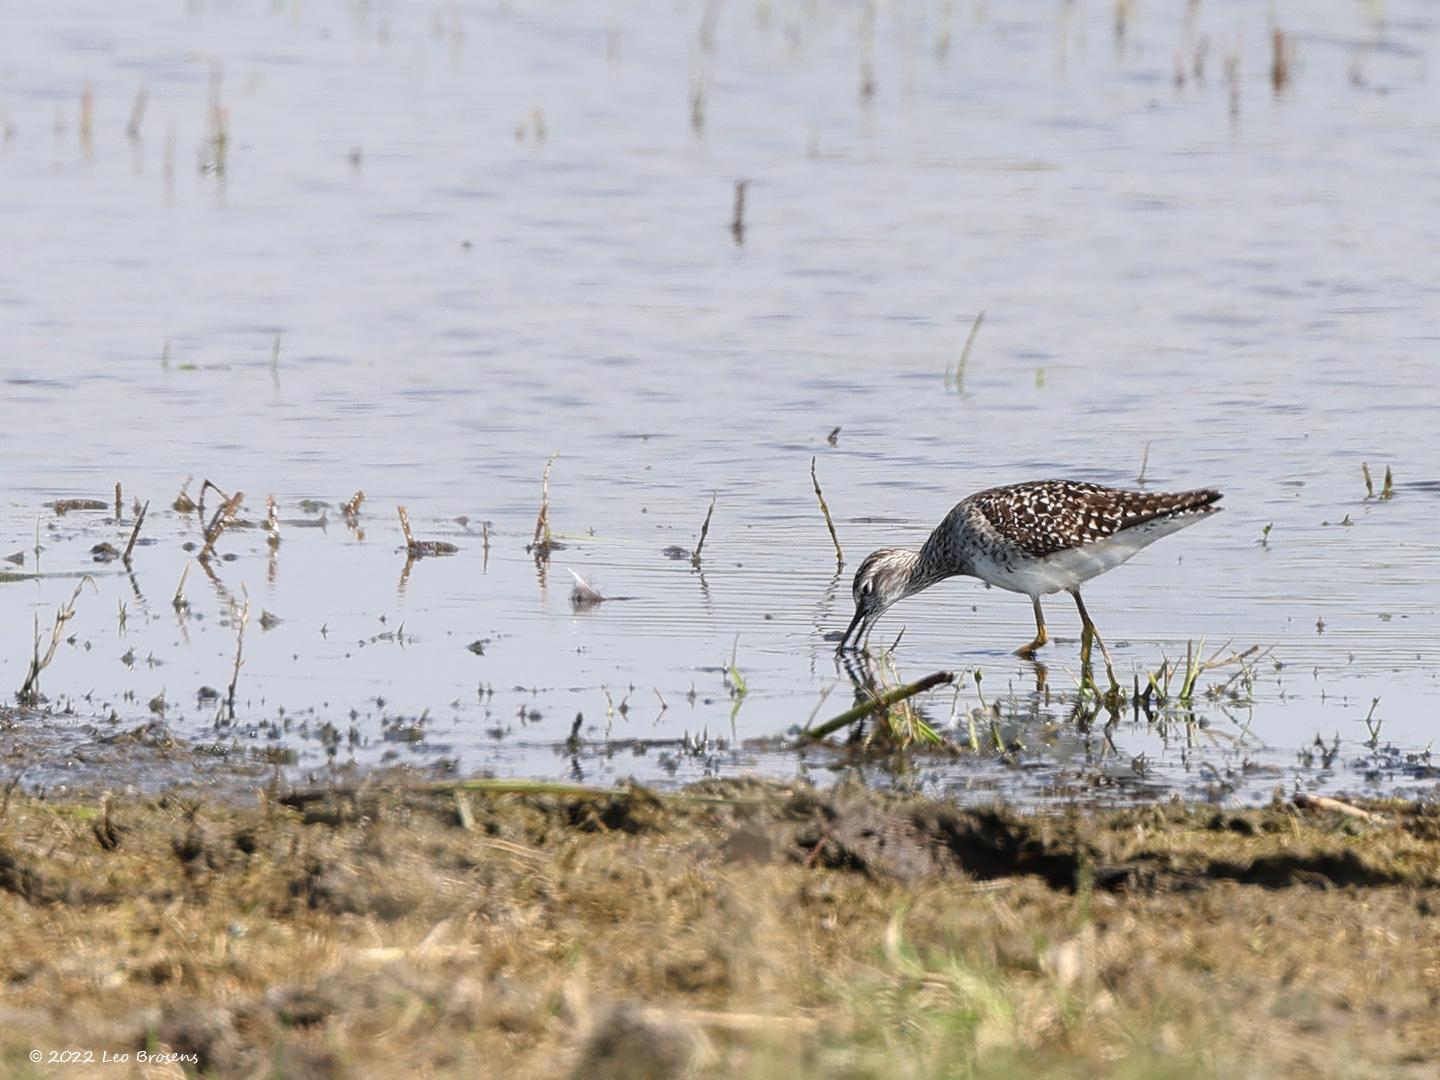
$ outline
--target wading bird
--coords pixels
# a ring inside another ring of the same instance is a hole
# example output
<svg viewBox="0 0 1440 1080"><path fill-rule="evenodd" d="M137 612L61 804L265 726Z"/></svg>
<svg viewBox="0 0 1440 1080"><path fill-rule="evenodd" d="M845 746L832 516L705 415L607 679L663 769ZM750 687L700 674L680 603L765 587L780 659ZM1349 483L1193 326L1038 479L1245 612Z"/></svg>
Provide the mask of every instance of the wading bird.
<svg viewBox="0 0 1440 1080"><path fill-rule="evenodd" d="M1209 489L1172 493L1129 491L1069 480L1044 480L982 490L957 503L918 551L890 548L874 551L861 563L853 582L855 614L836 650L860 649L880 615L897 601L954 575L972 576L997 587L1032 597L1037 636L1016 652L1030 658L1048 639L1041 603L1042 596L1065 590L1075 599L1082 625L1082 664L1088 667L1092 640L1100 645L1112 686L1116 684L1111 658L1080 596L1082 583L1121 564L1154 541L1219 511L1220 491Z"/></svg>

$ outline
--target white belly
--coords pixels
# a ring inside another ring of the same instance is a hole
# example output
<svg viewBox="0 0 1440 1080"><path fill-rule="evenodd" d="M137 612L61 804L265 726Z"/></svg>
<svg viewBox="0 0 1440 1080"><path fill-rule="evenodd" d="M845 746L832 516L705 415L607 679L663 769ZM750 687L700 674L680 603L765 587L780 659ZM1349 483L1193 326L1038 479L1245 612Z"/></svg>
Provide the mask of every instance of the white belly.
<svg viewBox="0 0 1440 1080"><path fill-rule="evenodd" d="M1008 561L986 557L976 560L976 576L996 587L1033 596L1044 595L1071 589L1125 562L1139 551L1161 537L1201 519L1196 516L1158 520L1124 530L1109 538L1076 548L1062 550L1040 558L1013 558Z"/></svg>

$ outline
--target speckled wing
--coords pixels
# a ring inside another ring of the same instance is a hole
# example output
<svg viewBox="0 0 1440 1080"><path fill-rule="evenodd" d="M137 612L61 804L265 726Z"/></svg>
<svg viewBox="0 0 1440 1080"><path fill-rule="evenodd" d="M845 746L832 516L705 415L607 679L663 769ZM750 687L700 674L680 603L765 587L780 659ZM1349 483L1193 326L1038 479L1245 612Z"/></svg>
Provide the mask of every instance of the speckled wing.
<svg viewBox="0 0 1440 1080"><path fill-rule="evenodd" d="M1149 492L1115 489L1089 483L1065 480L1046 480L984 490L970 498L974 510L1003 539L1028 556L1038 558L1105 540L1127 529L1162 519L1213 513L1222 494L1210 488L1184 492Z"/></svg>

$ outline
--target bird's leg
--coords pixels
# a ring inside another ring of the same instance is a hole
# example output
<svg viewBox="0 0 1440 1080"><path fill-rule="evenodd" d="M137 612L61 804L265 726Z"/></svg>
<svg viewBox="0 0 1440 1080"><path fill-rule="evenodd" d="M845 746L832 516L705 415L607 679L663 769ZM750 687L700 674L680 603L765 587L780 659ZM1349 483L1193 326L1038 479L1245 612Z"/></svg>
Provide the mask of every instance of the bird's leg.
<svg viewBox="0 0 1440 1080"><path fill-rule="evenodd" d="M1090 665L1091 642L1098 643L1104 658L1111 689L1118 689L1119 685L1114 672L1113 662L1107 648L1085 606L1078 589L1070 591L1076 602L1078 611L1082 621L1082 639L1081 654L1082 668L1088 669Z"/></svg>
<svg viewBox="0 0 1440 1080"><path fill-rule="evenodd" d="M1048 642L1048 637L1039 596L1034 596L1033 601L1037 629L1035 639L1028 644L1016 650L1016 655L1028 659L1033 659L1037 650Z"/></svg>
<svg viewBox="0 0 1440 1080"><path fill-rule="evenodd" d="M1093 640L1092 624L1080 600L1078 592L1071 593L1076 599L1081 613L1082 625L1080 658L1083 672L1089 678Z"/></svg>

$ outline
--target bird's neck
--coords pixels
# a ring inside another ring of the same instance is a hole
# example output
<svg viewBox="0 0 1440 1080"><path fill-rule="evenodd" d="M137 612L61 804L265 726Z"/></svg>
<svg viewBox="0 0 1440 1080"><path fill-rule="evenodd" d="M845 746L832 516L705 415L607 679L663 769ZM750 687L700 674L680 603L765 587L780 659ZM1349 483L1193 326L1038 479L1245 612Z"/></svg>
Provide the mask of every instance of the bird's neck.
<svg viewBox="0 0 1440 1080"><path fill-rule="evenodd" d="M906 574L905 581L905 595L912 595L958 572L940 559L934 558L928 548L922 548L919 552L903 551L903 557Z"/></svg>
<svg viewBox="0 0 1440 1080"><path fill-rule="evenodd" d="M970 574L971 570L968 562L948 539L937 529L917 553L908 553L913 561L909 573L910 592L918 591L952 576Z"/></svg>

